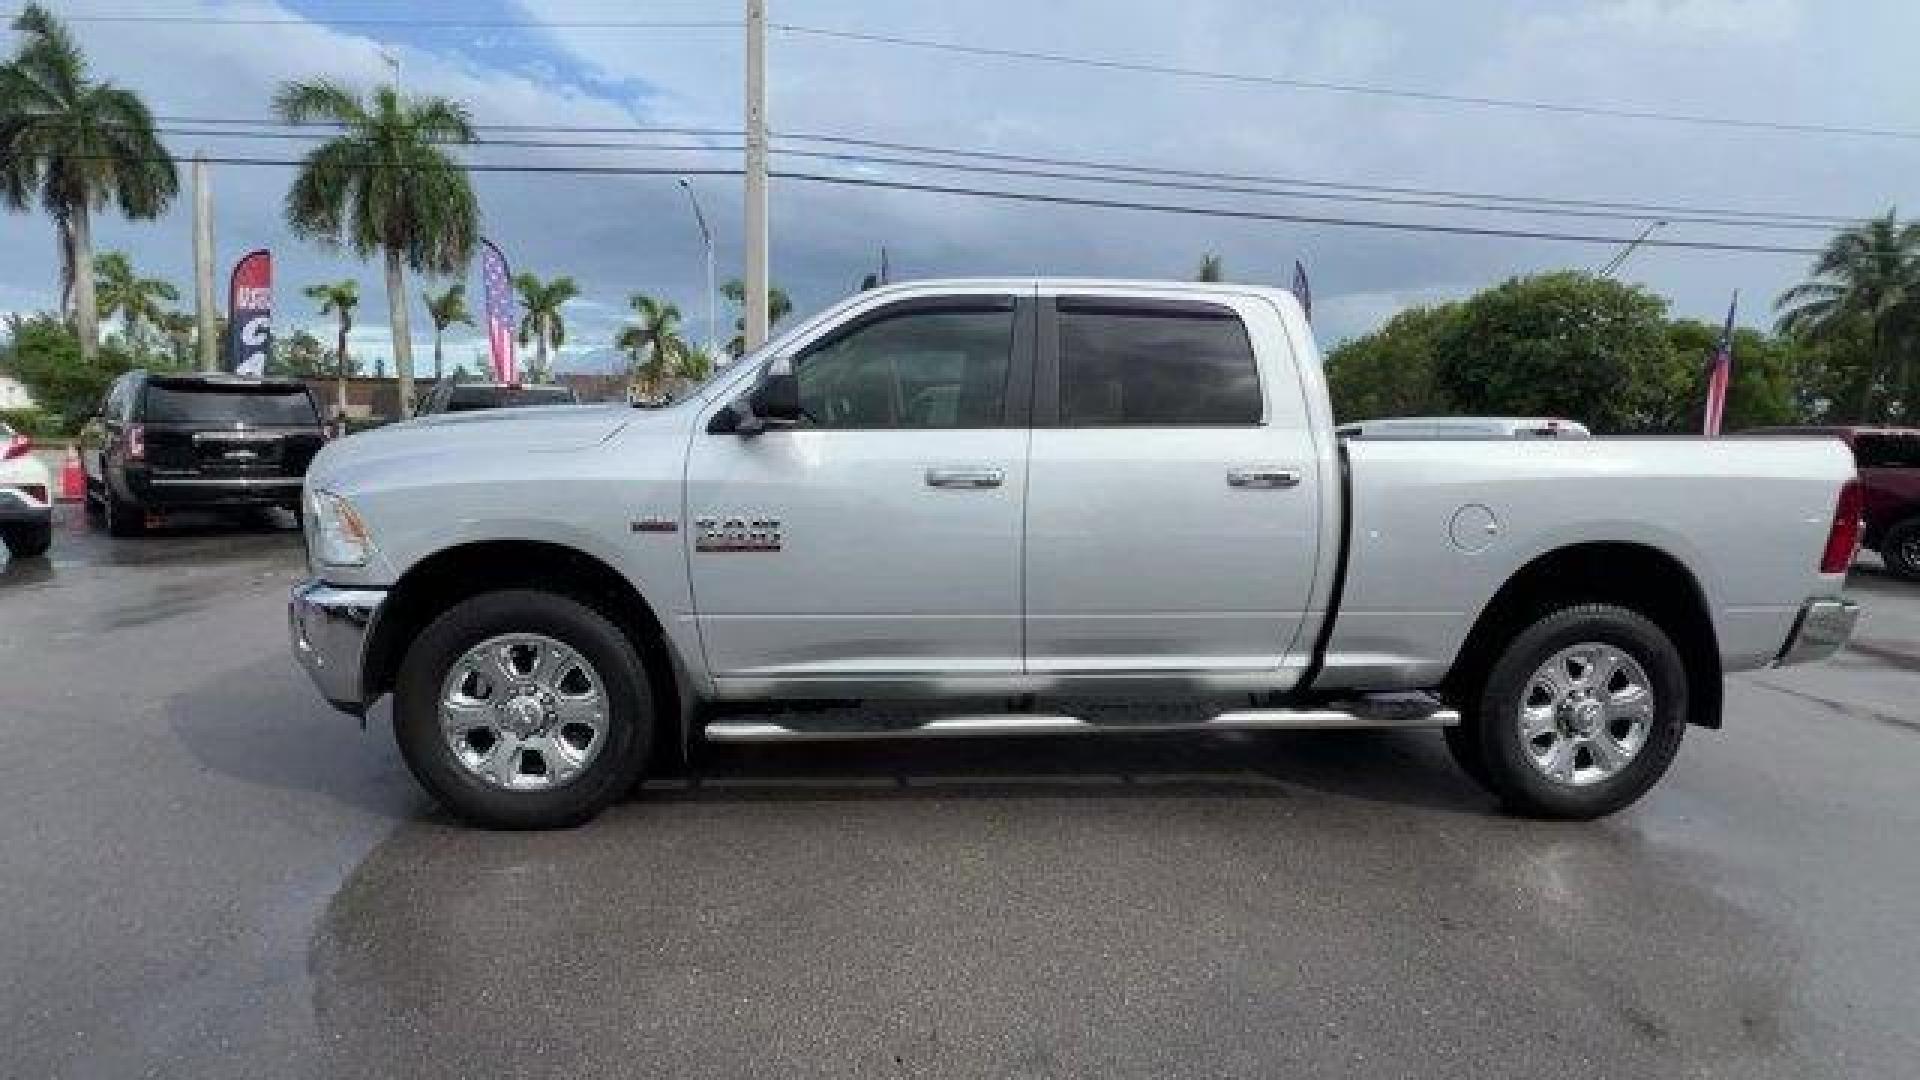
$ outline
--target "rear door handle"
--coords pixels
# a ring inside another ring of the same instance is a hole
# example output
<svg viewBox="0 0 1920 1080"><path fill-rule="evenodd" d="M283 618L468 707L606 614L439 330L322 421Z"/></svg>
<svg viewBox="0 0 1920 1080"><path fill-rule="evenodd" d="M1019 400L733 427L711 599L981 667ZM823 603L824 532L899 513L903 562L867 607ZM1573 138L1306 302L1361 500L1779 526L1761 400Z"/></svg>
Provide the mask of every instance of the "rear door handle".
<svg viewBox="0 0 1920 1080"><path fill-rule="evenodd" d="M1289 488L1297 486L1301 481L1301 474L1298 470L1278 469L1230 469L1227 474L1227 481L1230 486L1245 488Z"/></svg>
<svg viewBox="0 0 1920 1080"><path fill-rule="evenodd" d="M1000 487L1004 480L1004 470L999 468L931 468L925 472L925 483L932 487L977 489Z"/></svg>

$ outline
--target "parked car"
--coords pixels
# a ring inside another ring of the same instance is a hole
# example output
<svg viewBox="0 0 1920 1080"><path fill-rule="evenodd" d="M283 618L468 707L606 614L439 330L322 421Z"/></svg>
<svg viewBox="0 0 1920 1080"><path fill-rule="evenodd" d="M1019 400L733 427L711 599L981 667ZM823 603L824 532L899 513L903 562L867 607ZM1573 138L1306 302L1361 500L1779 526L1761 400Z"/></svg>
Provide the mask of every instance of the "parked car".
<svg viewBox="0 0 1920 1080"><path fill-rule="evenodd" d="M1342 438L1393 439L1521 439L1588 438L1592 434L1584 424L1565 419L1541 417L1397 417L1377 419L1343 425L1335 430Z"/></svg>
<svg viewBox="0 0 1920 1080"><path fill-rule="evenodd" d="M423 415L505 408L579 403L575 392L565 385L486 382L456 382L449 377L434 385L419 403L415 415Z"/></svg>
<svg viewBox="0 0 1920 1080"><path fill-rule="evenodd" d="M1745 436L1772 437L1834 437L1846 443L1851 450L1862 482L1865 526L1864 546L1880 555L1889 571L1904 579L1920 581L1920 429L1883 427L1763 427L1739 433Z"/></svg>
<svg viewBox="0 0 1920 1080"><path fill-rule="evenodd" d="M102 518L111 535L126 536L144 532L149 515L184 508L243 509L282 507L299 513L301 479L326 438L317 407L304 383L209 373L154 373L138 369L121 375L110 387L98 411L83 429L80 440L88 514Z"/></svg>
<svg viewBox="0 0 1920 1080"><path fill-rule="evenodd" d="M311 577L290 596L291 645L325 698L352 715L390 693L398 743L416 778L454 811L489 826L534 827L581 821L702 741L739 743L1156 731L1439 726L1464 770L1522 812L1585 819L1627 806L1666 773L1688 725L1720 726L1723 672L1821 659L1841 647L1859 612L1841 593L1859 531L1852 461L1834 441L1337 440L1316 344L1292 294L1253 286L1026 280L916 283L866 291L803 323L661 410L590 406L430 418L333 443L316 459L306 486Z"/></svg>
<svg viewBox="0 0 1920 1080"><path fill-rule="evenodd" d="M33 453L32 440L0 422L0 537L13 559L33 558L44 554L50 546L52 537L52 489L48 469Z"/></svg>

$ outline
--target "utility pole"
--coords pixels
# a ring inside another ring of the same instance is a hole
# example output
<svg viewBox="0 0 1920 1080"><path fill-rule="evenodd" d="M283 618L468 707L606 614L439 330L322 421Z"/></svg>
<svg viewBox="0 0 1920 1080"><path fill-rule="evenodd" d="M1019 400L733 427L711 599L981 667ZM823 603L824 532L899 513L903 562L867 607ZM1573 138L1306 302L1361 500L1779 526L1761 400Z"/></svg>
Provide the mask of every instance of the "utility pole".
<svg viewBox="0 0 1920 1080"><path fill-rule="evenodd" d="M688 195L705 249L706 297L707 330L706 347L710 354L718 353L715 287L715 251L713 237L705 218L699 201L689 179L681 176L678 182Z"/></svg>
<svg viewBox="0 0 1920 1080"><path fill-rule="evenodd" d="M218 370L219 360L215 339L217 323L215 309L213 265L213 239L210 180L206 162L196 155L192 170L194 189L194 219L193 246L194 250L198 365L204 371Z"/></svg>
<svg viewBox="0 0 1920 1080"><path fill-rule="evenodd" d="M765 106L765 0L746 0L746 68L744 260L745 309L744 344L746 352L757 348L767 340L769 325L768 291L769 283L769 250L767 137Z"/></svg>

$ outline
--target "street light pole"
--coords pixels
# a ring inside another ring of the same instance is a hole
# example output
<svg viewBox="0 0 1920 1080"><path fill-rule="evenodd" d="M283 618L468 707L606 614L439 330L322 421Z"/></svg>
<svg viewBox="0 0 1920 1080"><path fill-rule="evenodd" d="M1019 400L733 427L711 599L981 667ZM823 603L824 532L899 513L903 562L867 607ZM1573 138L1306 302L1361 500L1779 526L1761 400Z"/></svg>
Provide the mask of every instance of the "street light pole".
<svg viewBox="0 0 1920 1080"><path fill-rule="evenodd" d="M1656 220L1647 225L1645 229L1596 274L1601 278L1610 278L1625 262L1628 257L1656 230L1669 224L1664 220Z"/></svg>
<svg viewBox="0 0 1920 1080"><path fill-rule="evenodd" d="M680 177L678 183L688 195L705 249L707 336L707 349L710 355L717 352L717 337L715 279L715 252L713 238L695 191L688 178Z"/></svg>
<svg viewBox="0 0 1920 1080"><path fill-rule="evenodd" d="M753 351L766 341L769 329L768 288L769 284L768 155L765 104L765 0L746 0L746 68L744 262L745 309L744 316L744 351Z"/></svg>

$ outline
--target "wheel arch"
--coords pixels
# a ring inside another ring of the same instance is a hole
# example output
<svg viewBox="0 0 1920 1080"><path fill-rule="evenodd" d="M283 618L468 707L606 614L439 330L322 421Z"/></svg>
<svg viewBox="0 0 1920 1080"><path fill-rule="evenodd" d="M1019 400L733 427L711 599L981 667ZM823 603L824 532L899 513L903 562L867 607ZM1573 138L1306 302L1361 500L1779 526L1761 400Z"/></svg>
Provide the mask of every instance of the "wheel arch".
<svg viewBox="0 0 1920 1080"><path fill-rule="evenodd" d="M485 592L515 588L551 591L583 603L619 627L636 649L649 678L656 721L672 728L660 732L654 746L685 748L682 699L687 677L655 609L625 575L589 553L562 544L522 539L471 541L442 550L412 565L388 591L371 628L362 660L362 700L369 705L392 691L408 646L429 623L455 604Z"/></svg>
<svg viewBox="0 0 1920 1080"><path fill-rule="evenodd" d="M1609 603L1632 609L1659 625L1681 653L1689 676L1689 723L1710 728L1721 727L1723 692L1720 653L1710 607L1697 576L1673 554L1646 544L1627 542L1588 542L1565 546L1538 556L1511 575L1482 610L1454 658L1443 687L1450 701L1471 700L1495 661L1501 644L1551 609L1581 603Z"/></svg>

